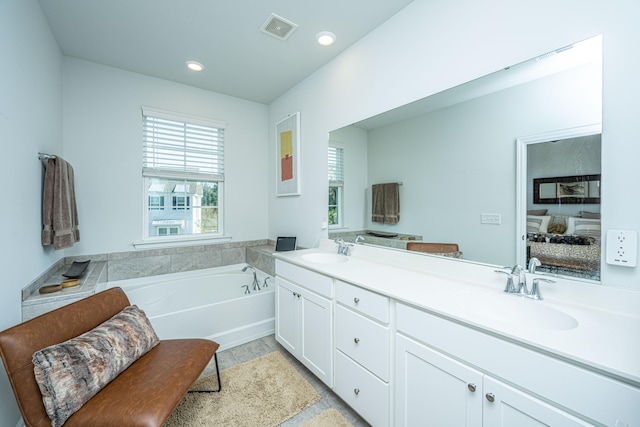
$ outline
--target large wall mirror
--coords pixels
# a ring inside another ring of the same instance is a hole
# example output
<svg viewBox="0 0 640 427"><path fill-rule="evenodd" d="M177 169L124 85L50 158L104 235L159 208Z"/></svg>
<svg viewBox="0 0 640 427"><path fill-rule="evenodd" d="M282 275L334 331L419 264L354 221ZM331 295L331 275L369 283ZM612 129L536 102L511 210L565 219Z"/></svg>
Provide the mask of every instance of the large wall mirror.
<svg viewBox="0 0 640 427"><path fill-rule="evenodd" d="M329 237L343 237L346 241L364 234L366 243L404 249L412 242L445 243L457 245L456 251L440 253L466 260L504 266L526 263L522 231L527 221L527 211L533 211L533 179L600 175L600 140L574 141L566 145L557 140L570 140L571 130L600 125L602 118L602 37L598 36L556 50L424 99L362 121L330 133L330 147L340 153L341 180L330 182L331 205ZM394 184L399 198L397 222L373 222L372 218L380 218L371 211L385 205L378 200L378 184ZM600 203L561 203L570 200L561 192L560 203L545 207L548 214L576 218L583 214L598 216L600 211ZM559 191L589 191L591 181L587 185L565 186ZM526 138L533 135L554 135L558 133L564 136L543 141ZM533 150L528 156L518 154L520 143ZM590 280L599 280L599 262L596 274L576 276ZM524 166L517 162L521 156L530 162ZM554 274L572 274L555 268ZM593 183L592 191L599 190L599 183ZM411 244L414 250L422 250L419 245ZM552 163L566 167L551 168ZM329 164L330 174L336 166ZM521 179L528 185L519 187Z"/></svg>

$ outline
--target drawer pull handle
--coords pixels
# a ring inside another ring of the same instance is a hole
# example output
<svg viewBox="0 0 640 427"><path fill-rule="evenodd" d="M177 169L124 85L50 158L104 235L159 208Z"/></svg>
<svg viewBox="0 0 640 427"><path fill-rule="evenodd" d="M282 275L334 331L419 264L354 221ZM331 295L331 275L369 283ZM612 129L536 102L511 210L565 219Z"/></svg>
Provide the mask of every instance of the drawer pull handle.
<svg viewBox="0 0 640 427"><path fill-rule="evenodd" d="M360 339L356 337L355 339L354 337L354 341L357 345L360 341Z"/></svg>
<svg viewBox="0 0 640 427"><path fill-rule="evenodd" d="M360 299L356 297L354 299L354 303L357 304L359 303Z"/></svg>
<svg viewBox="0 0 640 427"><path fill-rule="evenodd" d="M476 385L472 383L469 383L468 386L469 391L474 392L476 391Z"/></svg>
<svg viewBox="0 0 640 427"><path fill-rule="evenodd" d="M357 388L354 389L354 394L358 395L360 392L361 391Z"/></svg>
<svg viewBox="0 0 640 427"><path fill-rule="evenodd" d="M495 401L495 397L493 393L487 393L486 395L486 399L490 402L494 402Z"/></svg>

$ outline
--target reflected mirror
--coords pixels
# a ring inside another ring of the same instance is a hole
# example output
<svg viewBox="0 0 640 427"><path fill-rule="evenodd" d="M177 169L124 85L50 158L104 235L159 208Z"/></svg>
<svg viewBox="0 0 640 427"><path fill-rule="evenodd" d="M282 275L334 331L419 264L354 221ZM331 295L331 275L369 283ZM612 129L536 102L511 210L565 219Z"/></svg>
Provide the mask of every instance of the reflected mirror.
<svg viewBox="0 0 640 427"><path fill-rule="evenodd" d="M526 263L527 211L539 207L533 201L534 180L599 175L600 144L586 143L582 152L568 148L561 154L519 154L520 145L545 151L544 146L564 146L557 141L572 139L571 131L602 123L602 37L598 36L560 49L330 133L329 180L329 237L354 241L357 235L365 236L365 243L427 252L495 265L508 266ZM598 181L590 177L574 183L557 180L554 207L546 207L548 214L577 218L583 212L599 214L601 205L586 199L600 198ZM572 166L562 169L545 168L550 162ZM550 194L551 186L538 186L544 197ZM599 254L597 274L588 276L590 280L599 280ZM586 166L585 158L594 159L597 164ZM535 139L542 135L549 136L546 140ZM556 268L554 274L566 274Z"/></svg>

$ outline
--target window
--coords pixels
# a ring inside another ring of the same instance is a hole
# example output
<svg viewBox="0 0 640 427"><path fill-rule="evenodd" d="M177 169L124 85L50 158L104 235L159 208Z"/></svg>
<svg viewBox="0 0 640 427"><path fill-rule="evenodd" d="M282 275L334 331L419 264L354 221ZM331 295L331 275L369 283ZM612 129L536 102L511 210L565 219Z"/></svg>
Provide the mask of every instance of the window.
<svg viewBox="0 0 640 427"><path fill-rule="evenodd" d="M149 195L149 209L152 210L159 210L164 209L164 196L159 196Z"/></svg>
<svg viewBox="0 0 640 427"><path fill-rule="evenodd" d="M330 143L328 150L328 178L329 182L328 207L328 223L330 227L335 227L344 226L343 209L344 166L344 149L336 144Z"/></svg>
<svg viewBox="0 0 640 427"><path fill-rule="evenodd" d="M145 213L145 238L208 234L213 237L223 234L222 211L222 193L224 181L224 132L226 123L143 107L143 171L146 206Z"/></svg>
<svg viewBox="0 0 640 427"><path fill-rule="evenodd" d="M190 197L188 196L173 196L173 209L176 210L180 210L189 209L190 205Z"/></svg>

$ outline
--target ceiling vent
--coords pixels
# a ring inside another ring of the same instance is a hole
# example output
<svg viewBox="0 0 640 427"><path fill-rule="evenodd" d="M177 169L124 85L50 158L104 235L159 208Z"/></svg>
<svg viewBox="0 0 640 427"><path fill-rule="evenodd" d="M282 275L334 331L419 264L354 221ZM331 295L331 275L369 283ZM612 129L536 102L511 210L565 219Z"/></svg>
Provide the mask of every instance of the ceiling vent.
<svg viewBox="0 0 640 427"><path fill-rule="evenodd" d="M267 19L262 26L261 31L272 36L277 38L283 41L287 39L299 26L277 15L272 13Z"/></svg>

